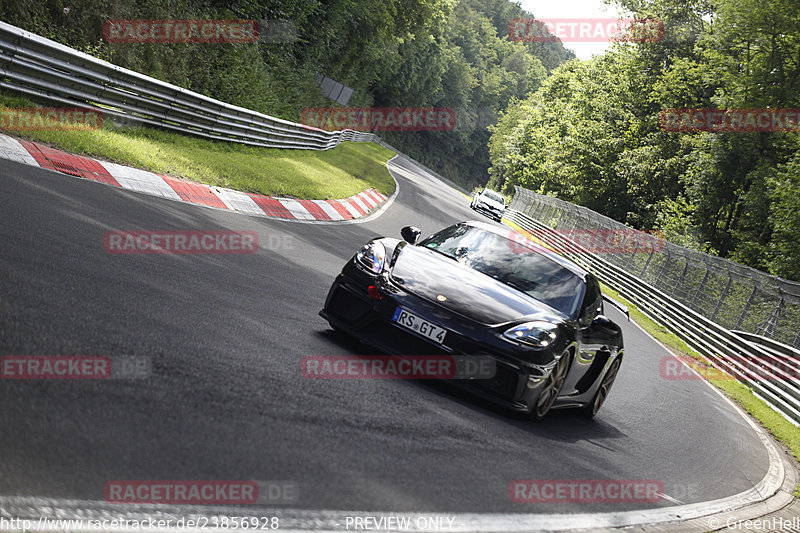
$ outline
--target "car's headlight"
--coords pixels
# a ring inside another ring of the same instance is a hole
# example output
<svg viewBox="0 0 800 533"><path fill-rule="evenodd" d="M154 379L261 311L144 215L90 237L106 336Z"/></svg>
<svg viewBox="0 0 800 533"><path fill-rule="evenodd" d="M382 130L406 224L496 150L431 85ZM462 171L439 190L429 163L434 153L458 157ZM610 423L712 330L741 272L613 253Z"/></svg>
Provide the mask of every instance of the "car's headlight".
<svg viewBox="0 0 800 533"><path fill-rule="evenodd" d="M363 246L356 254L355 258L358 263L375 274L379 274L383 271L385 263L386 253L385 247L380 242L370 242Z"/></svg>
<svg viewBox="0 0 800 533"><path fill-rule="evenodd" d="M504 337L522 344L537 347L545 347L552 343L556 338L557 326L549 322L541 321L533 321L514 326L503 333Z"/></svg>

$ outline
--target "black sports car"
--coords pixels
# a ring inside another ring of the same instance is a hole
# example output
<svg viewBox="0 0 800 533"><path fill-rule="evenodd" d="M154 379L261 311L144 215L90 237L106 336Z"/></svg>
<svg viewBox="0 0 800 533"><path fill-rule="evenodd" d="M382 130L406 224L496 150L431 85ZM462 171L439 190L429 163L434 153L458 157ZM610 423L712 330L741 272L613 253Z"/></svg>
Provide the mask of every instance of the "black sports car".
<svg viewBox="0 0 800 533"><path fill-rule="evenodd" d="M495 375L489 379L459 379L447 380L490 400L539 420L552 408L580 408L587 417L594 417L611 389L623 358L623 341L620 327L603 315L603 298L597 278L574 264L504 230L482 222L463 222L445 229L417 243L421 231L409 226L400 231L404 240L382 237L369 241L347 262L333 283L321 314L332 326L392 355L426 355L489 356L495 360Z"/></svg>

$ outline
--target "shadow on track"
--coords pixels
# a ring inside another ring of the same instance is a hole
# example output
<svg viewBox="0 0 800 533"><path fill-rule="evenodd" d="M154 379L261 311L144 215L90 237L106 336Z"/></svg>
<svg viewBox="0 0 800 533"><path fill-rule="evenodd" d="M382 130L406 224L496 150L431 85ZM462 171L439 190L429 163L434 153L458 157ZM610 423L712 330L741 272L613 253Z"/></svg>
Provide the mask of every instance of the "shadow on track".
<svg viewBox="0 0 800 533"><path fill-rule="evenodd" d="M544 420L536 423L522 414L513 412L459 388L448 385L445 381L408 379L406 380L393 380L400 384L426 390L441 399L441 407L446 407L447 402L454 402L508 424L518 430L533 434L554 441L570 443L595 439L624 438L628 436L602 420L602 410L597 418L589 420L580 415L576 409L556 409L550 412ZM375 355L376 350L347 334L330 329L315 333L355 356Z"/></svg>

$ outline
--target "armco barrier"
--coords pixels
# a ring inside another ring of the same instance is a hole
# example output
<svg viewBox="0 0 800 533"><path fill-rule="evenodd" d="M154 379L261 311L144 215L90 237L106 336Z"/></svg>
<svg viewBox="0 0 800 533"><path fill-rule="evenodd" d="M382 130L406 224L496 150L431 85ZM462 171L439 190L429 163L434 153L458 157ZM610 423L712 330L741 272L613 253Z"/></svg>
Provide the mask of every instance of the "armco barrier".
<svg viewBox="0 0 800 533"><path fill-rule="evenodd" d="M726 329L668 294L622 268L576 244L564 233L560 232L522 212L541 196L518 186L511 207L506 210L505 218L516 224L546 246L557 249L576 263L593 272L605 283L619 292L636 305L645 314L677 335L719 368L744 383L774 408L795 421L800 423L800 373L787 370L787 361L797 364L799 353L791 347L756 335Z"/></svg>
<svg viewBox="0 0 800 533"><path fill-rule="evenodd" d="M329 132L263 114L216 100L182 88L114 65L0 21L0 86L49 103L88 108L126 122L157 127L206 138L264 147L327 150L344 141L373 142L374 134L348 130Z"/></svg>
<svg viewBox="0 0 800 533"><path fill-rule="evenodd" d="M596 233L611 232L616 238L614 253L600 253L600 257L643 280L726 329L744 331L800 348L800 283L789 281L725 259L685 248L669 242L638 234L625 225L585 208L553 197L537 194L522 188L517 191L512 207L559 231L590 231Z"/></svg>

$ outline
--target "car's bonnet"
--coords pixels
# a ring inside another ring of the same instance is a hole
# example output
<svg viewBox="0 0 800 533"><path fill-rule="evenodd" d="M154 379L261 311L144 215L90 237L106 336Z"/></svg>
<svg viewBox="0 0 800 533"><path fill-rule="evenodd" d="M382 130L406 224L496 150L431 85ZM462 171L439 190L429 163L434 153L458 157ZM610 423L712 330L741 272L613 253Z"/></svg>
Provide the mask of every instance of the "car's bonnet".
<svg viewBox="0 0 800 533"><path fill-rule="evenodd" d="M481 196L481 199L482 203L486 204L492 207L499 209L503 209L505 206L499 202L492 199L487 196L483 195L485 196Z"/></svg>
<svg viewBox="0 0 800 533"><path fill-rule="evenodd" d="M419 246L405 245L400 252L391 272L392 280L411 292L434 302L452 311L483 324L492 325L502 324L525 317L534 316L540 320L557 321L564 320L557 317L549 307L513 288L441 254Z"/></svg>

